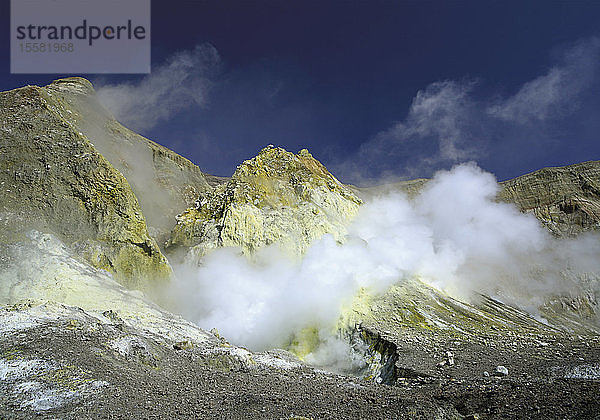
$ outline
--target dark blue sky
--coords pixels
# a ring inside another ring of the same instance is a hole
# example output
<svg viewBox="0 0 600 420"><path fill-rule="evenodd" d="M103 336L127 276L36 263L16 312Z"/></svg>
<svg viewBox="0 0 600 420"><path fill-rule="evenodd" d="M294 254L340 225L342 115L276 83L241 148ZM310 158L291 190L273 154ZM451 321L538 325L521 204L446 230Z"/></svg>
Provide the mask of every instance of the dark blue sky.
<svg viewBox="0 0 600 420"><path fill-rule="evenodd" d="M502 180L549 165L560 165L600 158L600 31L600 2L446 1L301 1L153 0L152 5L152 80L144 76L87 76L110 97L110 85L126 83L133 97L150 97L157 85L188 99L179 102L165 92L144 108L135 103L115 104L113 111L130 127L188 157L207 172L229 176L239 162L256 154L268 142L295 151L305 146L345 181L384 176L430 176L434 170L472 159ZM8 1L4 0L0 10L3 27L0 89L5 90L28 84L45 84L62 75L9 75ZM174 67L187 73L168 79ZM170 108L157 113L151 108Z"/></svg>

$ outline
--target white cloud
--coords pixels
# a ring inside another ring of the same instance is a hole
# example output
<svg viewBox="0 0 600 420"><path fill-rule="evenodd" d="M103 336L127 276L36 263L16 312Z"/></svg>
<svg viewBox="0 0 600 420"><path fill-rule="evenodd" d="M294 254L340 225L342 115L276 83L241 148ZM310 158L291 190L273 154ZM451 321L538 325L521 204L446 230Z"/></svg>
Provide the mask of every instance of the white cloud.
<svg viewBox="0 0 600 420"><path fill-rule="evenodd" d="M579 118L589 118L589 112L596 113L598 99L591 99L590 91L598 84L597 72L600 61L600 38L590 38L564 49L557 56L556 64L544 74L521 85L515 94L509 96L476 94L477 83L470 81L443 81L432 83L415 95L405 119L380 132L361 145L357 154L343 162L331 165L341 178L353 182L365 182L386 177L390 174L409 178L429 176L436 170L449 167L462 162L481 159L496 153L502 154L502 158L515 159L514 155L508 156L506 151L522 149L528 144L539 146L539 141L547 141L561 130L556 130L556 123L578 115L574 111L583 111Z"/></svg>
<svg viewBox="0 0 600 420"><path fill-rule="evenodd" d="M565 100L568 93L564 89L569 85L565 83L568 75L564 69L553 68L545 75L526 83L515 95L488 108L489 115L509 121L515 121L523 124L533 120L545 120L551 113L553 109L557 109Z"/></svg>
<svg viewBox="0 0 600 420"><path fill-rule="evenodd" d="M407 117L404 122L399 122L389 129L377 135L376 139L381 142L393 141L403 143L430 137L437 139L439 146L440 158L454 162L468 158L472 156L472 152L466 148L464 140L465 126L469 125L469 114L474 102L468 95L474 86L474 83L461 83L453 81L445 81L431 84L424 90L418 92L412 103Z"/></svg>
<svg viewBox="0 0 600 420"><path fill-rule="evenodd" d="M597 64L600 59L600 39L594 38L578 44L567 52L561 60L559 64L553 67L545 74L524 84L515 95L490 106L487 111L491 116L505 120L525 124L538 120L543 121L549 118L563 115L573 111L577 108L576 98L588 87L594 78Z"/></svg>
<svg viewBox="0 0 600 420"><path fill-rule="evenodd" d="M340 164L332 163L331 168L344 180L361 183L372 183L373 179L398 176L399 173L412 178L421 176L423 170L430 172L440 167L474 159L479 155L478 134L481 127L477 120L478 114L477 104L470 94L476 86L475 81L444 81L433 83L417 93L412 102L407 115L403 121L396 122L392 127L380 132L368 141L362 144L357 155ZM375 174L366 173L371 168L376 168L382 172ZM402 167L397 167L400 162Z"/></svg>
<svg viewBox="0 0 600 420"><path fill-rule="evenodd" d="M158 123L167 119L191 105L205 106L208 100L208 92L212 84L211 79L218 73L221 63L217 50L209 44L201 44L194 49L176 53L162 64L154 68L152 73L137 82L129 82L118 84L104 84L100 82L95 83L98 97L102 104L122 123L135 130L142 131L152 128Z"/></svg>

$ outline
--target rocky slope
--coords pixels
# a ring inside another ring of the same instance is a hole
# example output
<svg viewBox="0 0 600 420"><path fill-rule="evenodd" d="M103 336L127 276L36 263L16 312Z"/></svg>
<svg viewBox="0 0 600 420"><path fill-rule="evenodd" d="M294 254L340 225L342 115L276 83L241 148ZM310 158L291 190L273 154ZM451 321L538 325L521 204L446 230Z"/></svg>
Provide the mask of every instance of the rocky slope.
<svg viewBox="0 0 600 420"><path fill-rule="evenodd" d="M219 178L205 174L195 165L187 159L160 145L133 132L116 121L101 105L90 82L81 78L75 77L57 80L43 88L60 106L55 108L62 118L83 134L106 159L126 177L140 203L152 235L158 242L160 246L164 244L173 225L174 217L193 204L199 194L211 191L213 186L221 182Z"/></svg>
<svg viewBox="0 0 600 420"><path fill-rule="evenodd" d="M533 213L550 231L559 236L575 235L590 230L596 230L600 228L600 161L591 161L564 167L546 168L537 171L502 183L502 189L499 195L500 200L516 204L521 211Z"/></svg>
<svg viewBox="0 0 600 420"><path fill-rule="evenodd" d="M594 418L600 408L597 398L598 384L582 376L586 369L568 371L575 377L565 378L557 371L552 377L546 369L530 368L528 377L511 371L508 377L453 377L451 368L436 376L398 379L394 387L314 370L288 361L277 353L248 356L247 352L230 352L226 346L209 347L192 341L180 343L134 329L110 313L91 315L73 307L44 305L31 308L10 308L0 313L3 337L0 343L0 416L7 419L47 418L56 419L138 418L331 419L366 418L383 419L548 418ZM525 359L554 360L569 358L570 351L590 358L599 356L588 348L565 341L552 341L538 347L541 352L512 352ZM590 347L597 349L598 343L591 341ZM456 365L464 363L457 355ZM549 344L556 350L546 350Z"/></svg>
<svg viewBox="0 0 600 420"><path fill-rule="evenodd" d="M562 272L563 280L581 286L567 293L550 297L538 309L544 321L543 325L526 313L518 314L510 307L483 296L480 306L455 301L417 280L399 287L393 286L382 296L366 296L362 303L348 312L349 320L339 326L341 333L352 334L353 323L361 323L377 333L388 331L387 338L401 351L406 348L414 350L414 339L424 334L430 338L417 339L418 347L427 342L426 348L435 355L432 360L426 354L418 359L398 360L397 364L400 368L424 372L424 366L433 367L435 358L443 362L444 358L439 349L450 348L456 353L454 338L474 345L482 337L494 336L498 339L508 331L522 338L521 331L523 327L535 336L527 340L532 347L536 347L535 333L568 340L569 336L596 337L600 331L600 280L597 272L578 277L568 272ZM504 202L515 204L521 212L533 214L556 238L570 238L586 232L594 232L600 228L600 161L591 161L563 167L545 168L501 183L497 199ZM366 200L378 195L399 191L415 198L429 182L426 178L370 188L356 189L357 193ZM479 364L482 355L489 353L484 347L468 351L468 363ZM433 341L430 334L433 330L436 340L443 338L441 343L429 346ZM505 344L492 344L496 354ZM375 310L364 304L365 300L369 301Z"/></svg>
<svg viewBox="0 0 600 420"><path fill-rule="evenodd" d="M21 240L26 230L33 229L55 233L92 266L112 271L122 283L134 287L141 287L168 279L171 271L169 265L155 241L148 233L143 213L128 182L72 123L62 116L68 112L63 103L46 89L34 86L29 86L0 94L0 190L3 198L0 203L2 260L5 260L6 251L4 247Z"/></svg>
<svg viewBox="0 0 600 420"><path fill-rule="evenodd" d="M555 347L547 343L564 342L576 337L584 342L596 340L600 331L600 281L598 273L589 273L579 277L569 272L562 272L563 281L579 285L568 293L550 296L538 309L543 323L529 314L485 296L481 296L473 303L459 302L416 279L390 288L382 295L374 296L364 292L339 320L338 331L354 340L365 338L365 331L371 331L366 338L371 343L388 343L395 350L386 356L395 360L395 368L408 375L438 375L450 370L453 377L480 375L482 362L488 360L487 368L499 363L508 366L510 371L526 375L538 364L540 369L554 372L575 369L576 362L551 357ZM556 238L568 238L600 229L600 161L591 161L564 167L546 168L500 183L497 201L515 204L521 212L533 214ZM420 179L394 184L355 190L365 201L379 195L400 191L411 197L417 197L430 180ZM376 374L387 371L380 358L380 362L373 364ZM531 352L535 356L515 357L507 349L521 354ZM452 368L448 366L447 350L453 354ZM362 330L356 330L355 325L360 325ZM589 359L580 356L580 362Z"/></svg>

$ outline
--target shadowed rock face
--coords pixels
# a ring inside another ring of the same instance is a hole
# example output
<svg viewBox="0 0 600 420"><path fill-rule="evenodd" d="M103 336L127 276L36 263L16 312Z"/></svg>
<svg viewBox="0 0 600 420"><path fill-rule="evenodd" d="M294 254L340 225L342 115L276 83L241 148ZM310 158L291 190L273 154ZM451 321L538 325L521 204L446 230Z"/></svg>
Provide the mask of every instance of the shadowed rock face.
<svg viewBox="0 0 600 420"><path fill-rule="evenodd" d="M178 248L190 248L193 256L200 257L216 247L239 246L247 256L262 246L276 244L295 257L301 255L313 241L328 233L333 235L337 241L343 241L347 224L357 213L361 200L342 184L319 162L305 149L295 155L280 148L266 147L254 158L241 164L227 183L217 186L215 190L199 197L196 207L189 209L178 217L167 248L174 251Z"/></svg>
<svg viewBox="0 0 600 420"><path fill-rule="evenodd" d="M171 273L170 266L147 230L145 220L136 198L124 176L109 163L71 122L61 116L68 112L63 102L43 88L29 86L0 94L0 207L0 247L22 240L25 231L32 229L54 232L77 254L89 262L92 266L113 272L118 280L127 286L143 288L154 282L167 280Z"/></svg>

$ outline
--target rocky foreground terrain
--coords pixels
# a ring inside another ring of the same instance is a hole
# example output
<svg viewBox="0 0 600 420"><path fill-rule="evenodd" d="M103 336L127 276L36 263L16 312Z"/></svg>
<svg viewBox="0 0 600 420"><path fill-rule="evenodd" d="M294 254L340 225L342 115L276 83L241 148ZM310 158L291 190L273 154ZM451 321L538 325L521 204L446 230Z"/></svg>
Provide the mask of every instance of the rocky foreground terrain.
<svg viewBox="0 0 600 420"><path fill-rule="evenodd" d="M335 333L352 350L353 368L311 365L307 355L319 345L311 328L293 332L285 348L254 352L232 344L216 330L206 331L178 314L172 297L164 293L177 274L171 267L181 264L202 265L204 258L218 248L233 247L251 261L260 249L275 245L291 258L301 258L313 242L328 233L339 244L346 242L348 226L364 205L384 190L401 191L414 198L430 181L419 180L365 189L342 184L305 149L295 154L270 146L240 165L231 178L212 177L179 155L122 127L97 101L91 83L81 78L60 79L45 87L28 86L0 94L0 418L251 418L264 419L433 418L441 419L482 418L600 418L599 272L564 278L581 286L546 298L533 314L484 293L468 300L450 296L416 276L396 282L379 294L361 288L349 305L340 310ZM534 216L555 238L573 238L600 229L600 162L586 162L562 168L546 168L503 183L496 198Z"/></svg>

